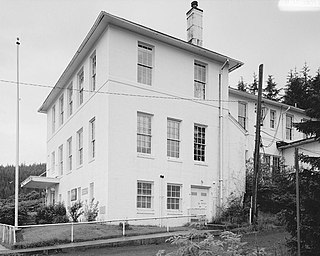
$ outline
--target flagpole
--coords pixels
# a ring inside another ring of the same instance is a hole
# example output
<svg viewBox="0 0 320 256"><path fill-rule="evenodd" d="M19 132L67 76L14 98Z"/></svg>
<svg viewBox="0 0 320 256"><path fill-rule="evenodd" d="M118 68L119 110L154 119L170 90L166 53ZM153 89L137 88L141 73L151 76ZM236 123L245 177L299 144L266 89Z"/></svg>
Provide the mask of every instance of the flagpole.
<svg viewBox="0 0 320 256"><path fill-rule="evenodd" d="M19 93L19 48L20 42L18 37L16 42L17 48L17 95L16 102L17 106L16 125L16 157L15 176L15 220L14 225L16 230L18 226L18 205L19 185L19 102L20 98Z"/></svg>

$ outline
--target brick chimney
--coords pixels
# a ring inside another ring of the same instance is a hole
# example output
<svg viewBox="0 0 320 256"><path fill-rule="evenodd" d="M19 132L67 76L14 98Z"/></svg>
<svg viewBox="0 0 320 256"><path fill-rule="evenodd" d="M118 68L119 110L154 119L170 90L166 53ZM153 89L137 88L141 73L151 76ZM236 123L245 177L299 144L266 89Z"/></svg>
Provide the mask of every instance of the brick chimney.
<svg viewBox="0 0 320 256"><path fill-rule="evenodd" d="M198 6L198 2L196 1L192 1L191 5L191 9L186 13L187 19L187 40L188 42L198 46L202 46L203 41L202 38L202 30L203 30L202 26L203 10L199 9Z"/></svg>

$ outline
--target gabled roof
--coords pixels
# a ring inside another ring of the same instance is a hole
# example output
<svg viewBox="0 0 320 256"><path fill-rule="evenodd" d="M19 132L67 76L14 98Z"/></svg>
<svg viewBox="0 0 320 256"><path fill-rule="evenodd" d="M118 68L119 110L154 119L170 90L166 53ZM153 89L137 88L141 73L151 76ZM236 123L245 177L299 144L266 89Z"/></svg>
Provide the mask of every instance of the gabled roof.
<svg viewBox="0 0 320 256"><path fill-rule="evenodd" d="M112 25L119 27L165 43L193 53L223 63L228 59L229 61L229 72L234 70L243 65L243 63L237 60L221 54L189 43L185 41L152 29L102 11L99 15L94 24L76 52L72 59L47 97L38 111L44 113L46 113L48 109L59 94L62 89L75 71L93 45L98 39L107 26Z"/></svg>
<svg viewBox="0 0 320 256"><path fill-rule="evenodd" d="M286 108L290 107L291 111L297 112L300 113L305 114L305 110L300 108L299 108L286 104L272 100L264 98L262 98L262 101L267 104L279 107ZM258 97L258 96L247 92L241 91L237 89L229 87L229 94L232 94L255 101L257 101Z"/></svg>
<svg viewBox="0 0 320 256"><path fill-rule="evenodd" d="M289 143L281 141L279 142L277 142L277 148L280 149L284 149L291 148L307 144L316 142L319 143L316 139L315 137L309 137L311 138L307 138L290 142Z"/></svg>

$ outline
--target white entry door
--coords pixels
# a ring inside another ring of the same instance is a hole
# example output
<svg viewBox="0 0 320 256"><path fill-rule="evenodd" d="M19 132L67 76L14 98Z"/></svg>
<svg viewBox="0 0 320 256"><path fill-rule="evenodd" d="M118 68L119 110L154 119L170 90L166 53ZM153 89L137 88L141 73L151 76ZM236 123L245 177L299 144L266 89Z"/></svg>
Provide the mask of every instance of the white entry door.
<svg viewBox="0 0 320 256"><path fill-rule="evenodd" d="M199 215L207 215L208 206L209 198L209 189L205 188L199 188L191 187L191 209L190 213L192 214Z"/></svg>

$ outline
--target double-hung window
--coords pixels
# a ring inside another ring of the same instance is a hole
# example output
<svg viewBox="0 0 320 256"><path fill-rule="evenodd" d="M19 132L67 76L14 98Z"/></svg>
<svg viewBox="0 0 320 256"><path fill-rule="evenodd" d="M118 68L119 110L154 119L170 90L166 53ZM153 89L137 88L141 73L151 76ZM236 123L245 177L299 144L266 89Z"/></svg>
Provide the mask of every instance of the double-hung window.
<svg viewBox="0 0 320 256"><path fill-rule="evenodd" d="M261 110L261 116L260 125L263 126L264 126L264 121L267 114L267 109L264 107L262 107Z"/></svg>
<svg viewBox="0 0 320 256"><path fill-rule="evenodd" d="M288 140L292 140L293 138L293 117L292 115L288 115L287 113L286 118L286 139Z"/></svg>
<svg viewBox="0 0 320 256"><path fill-rule="evenodd" d="M199 125L195 124L194 127L194 160L196 161L200 161L204 162L205 160L205 152L206 144L205 139L206 127L202 125Z"/></svg>
<svg viewBox="0 0 320 256"><path fill-rule="evenodd" d="M270 110L270 128L275 128L276 124L276 111L274 110Z"/></svg>
<svg viewBox="0 0 320 256"><path fill-rule="evenodd" d="M90 60L90 68L91 70L90 69L91 77L91 90L94 91L96 90L96 53L94 52L91 57Z"/></svg>
<svg viewBox="0 0 320 256"><path fill-rule="evenodd" d="M67 155L68 161L67 159L68 163L68 171L71 171L72 169L72 137L70 137L67 141Z"/></svg>
<svg viewBox="0 0 320 256"><path fill-rule="evenodd" d="M137 81L144 84L151 85L152 83L152 79L153 59L153 47L149 45L138 42L138 53L137 74Z"/></svg>
<svg viewBox="0 0 320 256"><path fill-rule="evenodd" d="M247 128L247 104L243 102L238 102L238 121L241 126L245 129Z"/></svg>
<svg viewBox="0 0 320 256"><path fill-rule="evenodd" d="M137 208L150 209L154 208L153 207L153 182L139 181L137 183Z"/></svg>
<svg viewBox="0 0 320 256"><path fill-rule="evenodd" d="M90 156L90 159L94 159L95 157L96 150L95 131L95 118L94 118L90 120L89 125L89 136L90 148L89 152Z"/></svg>
<svg viewBox="0 0 320 256"><path fill-rule="evenodd" d="M59 99L59 122L61 126L64 122L64 97L62 94Z"/></svg>
<svg viewBox="0 0 320 256"><path fill-rule="evenodd" d="M71 201L76 201L77 199L77 191L78 193L77 188L75 188L71 190Z"/></svg>
<svg viewBox="0 0 320 256"><path fill-rule="evenodd" d="M84 91L84 72L83 67L78 74L78 105L81 105L83 103Z"/></svg>
<svg viewBox="0 0 320 256"><path fill-rule="evenodd" d="M181 185L173 184L168 184L167 187L167 209L170 210L181 210L181 200L182 202L181 193Z"/></svg>
<svg viewBox="0 0 320 256"><path fill-rule="evenodd" d="M168 119L167 122L167 156L170 157L179 158L180 152L180 121L172 119Z"/></svg>
<svg viewBox="0 0 320 256"><path fill-rule="evenodd" d="M138 112L137 115L137 151L138 153L142 153L151 154L151 123L152 115Z"/></svg>
<svg viewBox="0 0 320 256"><path fill-rule="evenodd" d="M194 97L197 98L201 99L205 99L206 95L206 64L203 64L199 62L194 62Z"/></svg>
<svg viewBox="0 0 320 256"><path fill-rule="evenodd" d="M54 176L55 174L55 152L54 150L51 154L51 171Z"/></svg>
<svg viewBox="0 0 320 256"><path fill-rule="evenodd" d="M78 166L82 165L83 163L83 128L81 128L77 133L77 143L78 149L77 147L78 156L77 160Z"/></svg>
<svg viewBox="0 0 320 256"><path fill-rule="evenodd" d="M59 175L63 175L63 145L61 145L58 149L59 165Z"/></svg>
<svg viewBox="0 0 320 256"><path fill-rule="evenodd" d="M52 108L51 114L52 116L52 135L55 131L56 121L56 113L55 104Z"/></svg>
<svg viewBox="0 0 320 256"><path fill-rule="evenodd" d="M73 84L71 83L68 87L67 91L68 103L67 102L68 106L68 116L71 116L73 112Z"/></svg>

